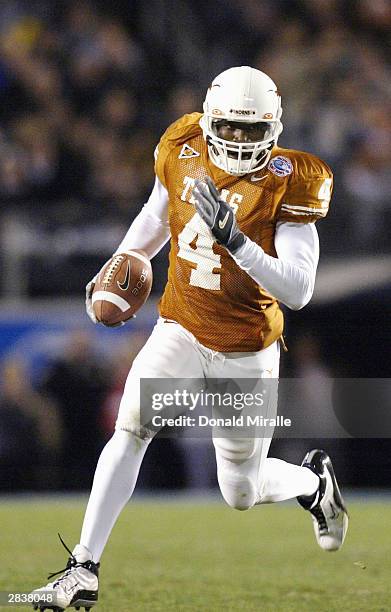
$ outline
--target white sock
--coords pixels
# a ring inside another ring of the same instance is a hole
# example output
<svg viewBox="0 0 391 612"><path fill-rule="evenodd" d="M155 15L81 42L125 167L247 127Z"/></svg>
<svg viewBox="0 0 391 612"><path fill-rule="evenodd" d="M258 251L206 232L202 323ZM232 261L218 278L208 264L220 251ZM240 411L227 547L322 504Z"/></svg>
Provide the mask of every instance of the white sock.
<svg viewBox="0 0 391 612"><path fill-rule="evenodd" d="M133 493L143 457L148 446L148 442L144 441L130 433L122 430L117 430L104 448L100 456L95 473L93 484L85 515L81 534L80 543L90 551L94 562L98 562L111 531L121 511Z"/></svg>
<svg viewBox="0 0 391 612"><path fill-rule="evenodd" d="M314 494L317 490L319 486L319 477L308 468L291 464L282 460L271 458L267 458L262 469L262 488L259 499L256 503L268 503L281 501L299 496L309 496Z"/></svg>

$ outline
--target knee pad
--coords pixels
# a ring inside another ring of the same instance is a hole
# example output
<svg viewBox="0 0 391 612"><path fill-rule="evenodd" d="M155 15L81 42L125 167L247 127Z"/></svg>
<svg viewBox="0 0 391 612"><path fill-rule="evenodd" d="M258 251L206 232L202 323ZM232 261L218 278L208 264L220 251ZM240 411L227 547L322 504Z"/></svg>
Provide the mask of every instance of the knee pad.
<svg viewBox="0 0 391 612"><path fill-rule="evenodd" d="M256 439L254 438L233 439L227 438L213 438L213 442L217 454L224 459L233 462L241 462L251 458L254 454L256 450Z"/></svg>
<svg viewBox="0 0 391 612"><path fill-rule="evenodd" d="M155 432L140 424L140 408L139 395L138 393L131 397L129 393L124 393L120 405L115 427L115 431L120 430L126 431L143 440L151 440L156 432Z"/></svg>
<svg viewBox="0 0 391 612"><path fill-rule="evenodd" d="M152 440L156 432L154 432L144 427L137 426L127 423L122 423L117 420L115 427L115 431L125 431L132 434L132 435L141 440L146 442Z"/></svg>
<svg viewBox="0 0 391 612"><path fill-rule="evenodd" d="M229 506L235 509L243 511L249 509L255 504L256 498L256 491L252 480L247 476L236 473L226 469L218 471L218 479L220 490L224 499Z"/></svg>

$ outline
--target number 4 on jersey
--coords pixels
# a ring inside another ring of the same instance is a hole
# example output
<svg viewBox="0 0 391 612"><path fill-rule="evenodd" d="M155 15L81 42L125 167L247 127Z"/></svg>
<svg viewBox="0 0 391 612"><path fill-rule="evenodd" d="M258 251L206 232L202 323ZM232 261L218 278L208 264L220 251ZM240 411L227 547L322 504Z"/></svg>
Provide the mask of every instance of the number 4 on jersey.
<svg viewBox="0 0 391 612"><path fill-rule="evenodd" d="M181 233L178 236L178 240L179 248L178 257L198 265L196 268L191 270L190 279L190 285L211 290L219 290L221 278L219 273L212 272L215 268L221 268L221 257L213 252L213 237L207 233L206 226L197 212L185 226Z"/></svg>
<svg viewBox="0 0 391 612"><path fill-rule="evenodd" d="M322 183L319 189L318 194L318 198L322 203L322 208L327 209L328 209L331 197L332 179L330 178L326 178Z"/></svg>

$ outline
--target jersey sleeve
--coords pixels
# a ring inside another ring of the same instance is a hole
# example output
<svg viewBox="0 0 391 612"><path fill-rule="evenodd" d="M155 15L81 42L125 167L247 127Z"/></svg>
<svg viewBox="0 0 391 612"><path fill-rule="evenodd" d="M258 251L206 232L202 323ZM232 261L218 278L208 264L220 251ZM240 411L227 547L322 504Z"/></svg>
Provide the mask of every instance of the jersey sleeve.
<svg viewBox="0 0 391 612"><path fill-rule="evenodd" d="M302 155L296 160L294 171L290 180L280 208L278 222L313 223L327 215L329 208L333 185L333 177L332 172L328 166L322 161L314 156Z"/></svg>
<svg viewBox="0 0 391 612"><path fill-rule="evenodd" d="M158 144L155 149L154 155L155 161L155 174L163 185L167 188L166 162L169 155L175 147L184 142L190 137L200 131L199 123L200 113L194 113L190 114L186 114L169 126L162 136Z"/></svg>

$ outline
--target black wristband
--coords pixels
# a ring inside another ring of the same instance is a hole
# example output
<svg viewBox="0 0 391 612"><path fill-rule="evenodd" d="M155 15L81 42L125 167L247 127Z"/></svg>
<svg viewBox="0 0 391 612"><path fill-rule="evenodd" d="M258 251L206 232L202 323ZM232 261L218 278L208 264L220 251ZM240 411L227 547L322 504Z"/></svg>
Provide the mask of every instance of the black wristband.
<svg viewBox="0 0 391 612"><path fill-rule="evenodd" d="M244 244L245 240L245 236L243 232L238 232L236 236L226 245L227 250L232 254L233 254Z"/></svg>

